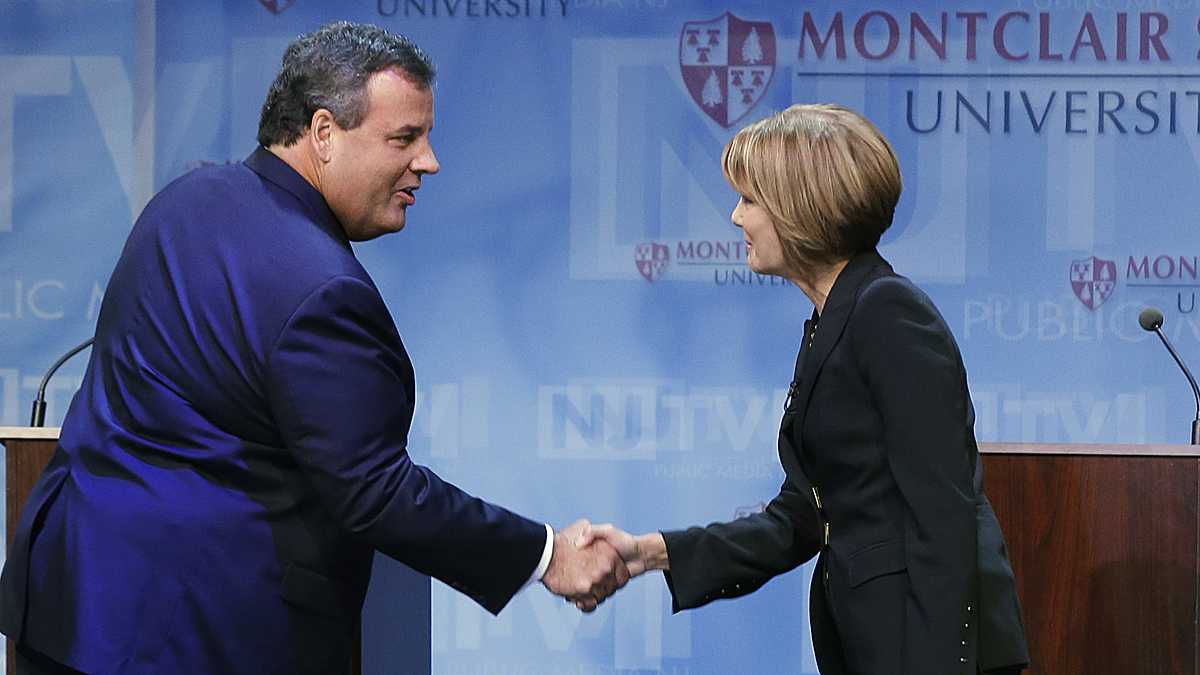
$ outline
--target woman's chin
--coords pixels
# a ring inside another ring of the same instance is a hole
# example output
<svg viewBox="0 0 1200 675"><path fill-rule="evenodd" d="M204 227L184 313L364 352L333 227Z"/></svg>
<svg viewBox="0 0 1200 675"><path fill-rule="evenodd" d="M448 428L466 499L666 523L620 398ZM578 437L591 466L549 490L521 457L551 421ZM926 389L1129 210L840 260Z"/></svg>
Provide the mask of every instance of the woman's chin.
<svg viewBox="0 0 1200 675"><path fill-rule="evenodd" d="M761 275L768 275L779 276L780 272L762 264L755 257L751 256L747 261L748 267L755 273Z"/></svg>

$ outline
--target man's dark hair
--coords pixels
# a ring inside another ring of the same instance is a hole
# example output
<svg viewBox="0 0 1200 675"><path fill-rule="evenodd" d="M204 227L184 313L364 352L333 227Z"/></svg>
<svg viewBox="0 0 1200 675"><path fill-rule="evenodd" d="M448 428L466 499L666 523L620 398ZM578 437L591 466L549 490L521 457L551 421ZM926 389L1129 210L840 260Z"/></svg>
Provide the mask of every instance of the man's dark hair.
<svg viewBox="0 0 1200 675"><path fill-rule="evenodd" d="M338 125L345 129L353 129L362 123L367 111L367 81L373 74L393 67L401 70L417 87L426 88L432 86L436 71L429 57L408 38L369 24L358 24L343 21L329 24L292 42L284 54L280 71L271 86L262 108L257 141L264 146L293 144L303 135L316 111L323 108L331 112Z"/></svg>

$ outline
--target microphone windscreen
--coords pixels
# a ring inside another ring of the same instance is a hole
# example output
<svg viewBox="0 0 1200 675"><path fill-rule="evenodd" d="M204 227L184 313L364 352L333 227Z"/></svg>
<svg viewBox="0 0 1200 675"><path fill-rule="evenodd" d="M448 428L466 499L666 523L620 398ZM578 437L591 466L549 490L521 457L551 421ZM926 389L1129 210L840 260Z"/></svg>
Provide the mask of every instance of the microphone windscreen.
<svg viewBox="0 0 1200 675"><path fill-rule="evenodd" d="M1162 326L1164 319L1164 315L1159 309L1152 307L1146 307L1139 315L1138 320L1141 327L1147 331L1154 331Z"/></svg>

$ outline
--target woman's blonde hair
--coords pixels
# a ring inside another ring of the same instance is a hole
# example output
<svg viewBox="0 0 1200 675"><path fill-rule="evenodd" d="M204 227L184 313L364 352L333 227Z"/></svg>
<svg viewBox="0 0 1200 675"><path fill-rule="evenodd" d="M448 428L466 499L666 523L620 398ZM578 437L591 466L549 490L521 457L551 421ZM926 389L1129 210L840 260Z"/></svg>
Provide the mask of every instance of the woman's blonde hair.
<svg viewBox="0 0 1200 675"><path fill-rule="evenodd" d="M801 277L875 247L884 231L890 226L902 187L898 162L890 144L876 126L860 115L842 106L827 104L798 104L741 129L724 149L722 160L724 174L734 189L762 207L774 220L787 265Z"/></svg>

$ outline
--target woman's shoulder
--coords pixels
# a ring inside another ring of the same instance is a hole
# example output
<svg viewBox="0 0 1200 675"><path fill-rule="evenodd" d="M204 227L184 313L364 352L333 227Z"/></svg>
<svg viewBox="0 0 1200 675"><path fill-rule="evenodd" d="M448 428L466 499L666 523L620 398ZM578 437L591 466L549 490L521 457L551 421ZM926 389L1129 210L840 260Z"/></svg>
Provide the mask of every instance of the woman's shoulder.
<svg viewBox="0 0 1200 675"><path fill-rule="evenodd" d="M919 310L936 312L936 308L928 295L908 278L888 271L865 281L859 289L856 305L856 311L878 311Z"/></svg>
<svg viewBox="0 0 1200 675"><path fill-rule="evenodd" d="M860 289L850 320L854 327L851 333L853 341L891 345L907 341L934 341L951 345L955 343L951 330L942 315L928 295L908 278L889 272L864 281Z"/></svg>

